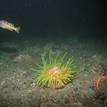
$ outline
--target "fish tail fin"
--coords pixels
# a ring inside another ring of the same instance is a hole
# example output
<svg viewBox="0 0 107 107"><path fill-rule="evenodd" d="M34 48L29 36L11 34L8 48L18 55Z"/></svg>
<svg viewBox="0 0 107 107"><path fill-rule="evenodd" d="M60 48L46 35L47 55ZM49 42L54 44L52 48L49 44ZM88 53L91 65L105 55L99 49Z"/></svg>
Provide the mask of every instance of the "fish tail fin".
<svg viewBox="0 0 107 107"><path fill-rule="evenodd" d="M18 33L20 33L20 27L17 27L15 31Z"/></svg>

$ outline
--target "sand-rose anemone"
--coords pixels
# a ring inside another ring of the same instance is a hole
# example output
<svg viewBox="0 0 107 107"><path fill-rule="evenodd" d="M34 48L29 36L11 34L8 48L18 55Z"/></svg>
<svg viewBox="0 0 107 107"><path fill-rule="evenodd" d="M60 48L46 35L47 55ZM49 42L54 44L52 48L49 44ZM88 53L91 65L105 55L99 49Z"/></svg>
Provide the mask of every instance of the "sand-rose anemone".
<svg viewBox="0 0 107 107"><path fill-rule="evenodd" d="M54 88L55 89L64 87L64 86L70 82L71 82L72 78L73 79L75 71L74 70L74 66L75 68L74 62L72 56L71 58L67 58L67 54L61 55L63 54L56 54L58 55L53 54L52 50L51 52L50 52L47 54L43 54L41 58L41 62L37 67L35 71L34 69L35 73L34 75L35 75L36 84L42 87Z"/></svg>

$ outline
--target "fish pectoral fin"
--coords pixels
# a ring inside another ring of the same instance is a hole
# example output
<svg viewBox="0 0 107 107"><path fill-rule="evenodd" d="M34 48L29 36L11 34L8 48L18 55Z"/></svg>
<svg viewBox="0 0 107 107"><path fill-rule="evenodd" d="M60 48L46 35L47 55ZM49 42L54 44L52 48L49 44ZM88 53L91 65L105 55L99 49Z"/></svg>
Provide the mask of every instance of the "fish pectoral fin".
<svg viewBox="0 0 107 107"><path fill-rule="evenodd" d="M14 29L13 29L9 29L7 30L14 31Z"/></svg>

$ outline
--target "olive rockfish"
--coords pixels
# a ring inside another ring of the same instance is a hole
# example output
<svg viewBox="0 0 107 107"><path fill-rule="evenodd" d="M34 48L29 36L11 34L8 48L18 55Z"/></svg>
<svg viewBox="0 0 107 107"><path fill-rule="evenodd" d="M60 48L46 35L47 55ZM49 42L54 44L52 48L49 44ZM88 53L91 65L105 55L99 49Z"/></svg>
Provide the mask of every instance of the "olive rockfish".
<svg viewBox="0 0 107 107"><path fill-rule="evenodd" d="M11 31L16 31L14 32L20 33L20 27L15 27L15 25L14 24L4 20L0 20L0 27L4 29L7 29Z"/></svg>

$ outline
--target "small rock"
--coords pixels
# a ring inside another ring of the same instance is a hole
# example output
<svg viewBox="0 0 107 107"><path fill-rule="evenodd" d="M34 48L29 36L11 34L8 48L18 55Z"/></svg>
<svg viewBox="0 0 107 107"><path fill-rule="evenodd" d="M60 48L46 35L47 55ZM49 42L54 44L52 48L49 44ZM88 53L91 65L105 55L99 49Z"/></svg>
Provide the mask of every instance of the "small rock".
<svg viewBox="0 0 107 107"><path fill-rule="evenodd" d="M49 104L47 103L42 103L41 102L40 107L49 107Z"/></svg>

